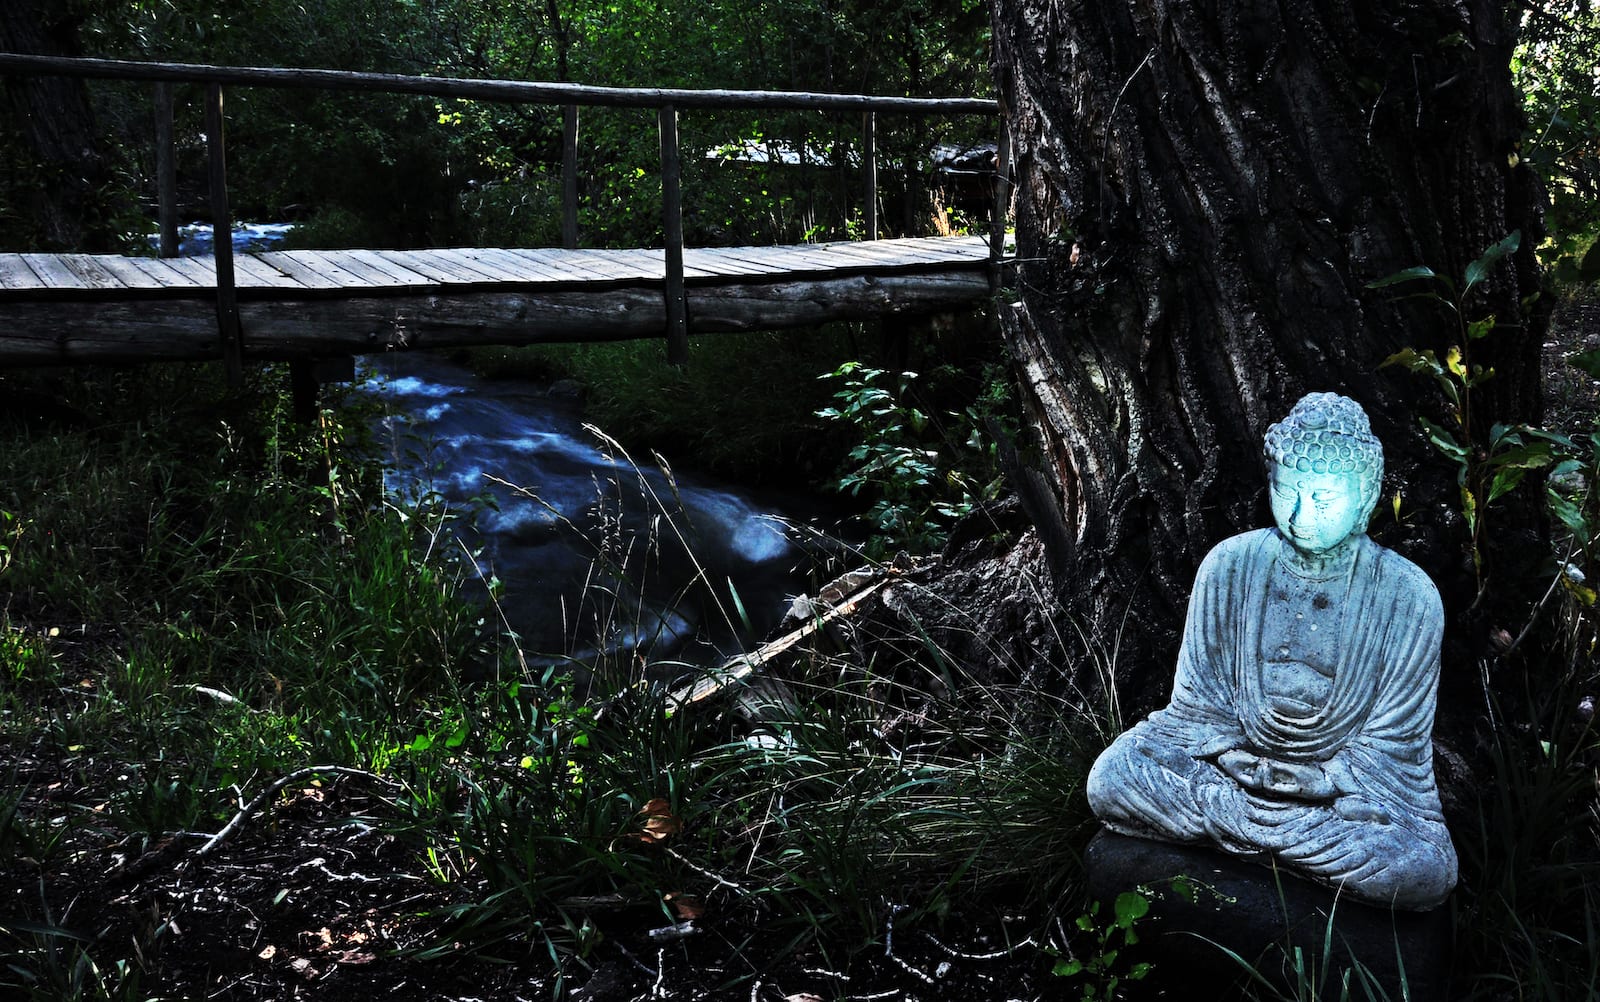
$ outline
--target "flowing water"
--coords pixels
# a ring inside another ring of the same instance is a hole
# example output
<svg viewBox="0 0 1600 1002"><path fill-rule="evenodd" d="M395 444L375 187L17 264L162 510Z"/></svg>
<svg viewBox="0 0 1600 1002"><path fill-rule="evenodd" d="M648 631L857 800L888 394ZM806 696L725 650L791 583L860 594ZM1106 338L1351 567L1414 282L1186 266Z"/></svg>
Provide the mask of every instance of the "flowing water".
<svg viewBox="0 0 1600 1002"><path fill-rule="evenodd" d="M793 593L804 590L803 554L790 538L785 519L741 490L661 469L642 456L637 464L582 423L578 402L532 383L484 379L445 358L421 353L397 353L367 359L364 389L384 403L379 435L388 453L388 488L400 497L436 496L453 510L472 514L458 530L458 550L472 552L480 583L499 582L496 605L530 657L587 663L599 656L629 655L704 663L727 657L765 635L779 623Z"/></svg>
<svg viewBox="0 0 1600 1002"><path fill-rule="evenodd" d="M467 368L430 353L396 353L364 359L357 393L376 397L383 415L376 432L387 454L386 487L399 498L436 500L454 516L437 541L469 558L480 597L533 660L584 663L617 656L713 663L757 642L779 623L794 593L804 590L807 556L792 542L779 503L759 503L746 492L691 476L670 475L643 457L638 465L582 423L579 403L546 387L519 381L481 379ZM292 225L238 223L232 241L238 252L272 249L282 241ZM211 226L198 223L180 228L182 255L209 255L214 245ZM783 498L815 511L816 502Z"/></svg>

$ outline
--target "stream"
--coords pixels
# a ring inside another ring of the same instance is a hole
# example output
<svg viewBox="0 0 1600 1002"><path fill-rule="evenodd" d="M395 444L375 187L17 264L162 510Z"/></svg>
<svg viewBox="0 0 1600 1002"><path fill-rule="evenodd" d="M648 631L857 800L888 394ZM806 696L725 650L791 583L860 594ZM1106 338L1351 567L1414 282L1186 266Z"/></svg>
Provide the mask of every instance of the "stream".
<svg viewBox="0 0 1600 1002"><path fill-rule="evenodd" d="M530 663L586 665L621 657L692 664L714 664L757 644L780 623L793 595L805 590L809 557L793 543L786 512L818 513L828 502L792 496L764 498L698 477L664 472L642 456L636 466L616 445L583 424L579 400L554 388L516 380L487 380L445 357L421 352L370 356L360 360L354 394L375 397L380 415L375 434L385 452L386 488L392 497L423 506L441 521L435 543L461 555L487 615L513 634ZM236 252L268 250L282 242L292 223L237 223L232 234ZM212 227L196 222L181 228L181 254L195 256L213 253Z"/></svg>
<svg viewBox="0 0 1600 1002"><path fill-rule="evenodd" d="M531 661L583 663L636 653L647 661L716 662L758 641L779 624L793 594L805 589L803 552L790 540L786 518L745 492L691 475L666 473L639 456L637 465L583 422L577 399L525 381L482 379L461 364L426 353L396 353L364 359L365 380L356 392L373 394L384 404L377 434L386 452L387 486L391 494L411 501L434 498L458 515L455 548L472 554L481 596L489 597Z"/></svg>

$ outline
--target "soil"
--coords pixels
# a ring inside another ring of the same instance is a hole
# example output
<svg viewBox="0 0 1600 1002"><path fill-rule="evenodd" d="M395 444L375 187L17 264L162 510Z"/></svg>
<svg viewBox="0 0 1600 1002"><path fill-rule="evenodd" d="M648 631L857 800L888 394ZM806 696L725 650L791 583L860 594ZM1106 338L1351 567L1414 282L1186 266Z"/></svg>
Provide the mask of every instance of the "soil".
<svg viewBox="0 0 1600 1002"><path fill-rule="evenodd" d="M139 999L504 1000L764 999L800 1002L813 999L1041 998L1049 963L1037 949L1004 950L1004 917L945 920L938 935L912 927L884 931L894 956L881 943L853 958L784 951L792 930L752 928L752 911L710 883L693 907L704 912L685 925L659 901L608 897L568 904L566 912L593 944L585 956L554 963L541 935L502 940L491 956L447 949L435 957L436 944L453 941L448 914L486 892L470 874L448 883L426 872L382 796L357 777L290 789L267 814L254 817L210 855L198 856L205 838L189 834L146 839L90 822L74 827L42 864L27 855L10 858L0 869L0 916L47 913L62 936L19 926L11 930L7 951L22 943L49 943L67 963L67 946L86 941L102 966L119 956L138 972ZM93 763L76 763L44 786L47 801L64 805L107 788ZM31 779L43 779L53 766L33 761Z"/></svg>

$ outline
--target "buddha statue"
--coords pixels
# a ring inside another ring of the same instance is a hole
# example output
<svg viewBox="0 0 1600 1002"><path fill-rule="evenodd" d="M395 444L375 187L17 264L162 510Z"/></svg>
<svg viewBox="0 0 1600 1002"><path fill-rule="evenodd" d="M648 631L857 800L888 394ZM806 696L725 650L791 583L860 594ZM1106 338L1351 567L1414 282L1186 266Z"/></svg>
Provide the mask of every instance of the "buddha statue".
<svg viewBox="0 0 1600 1002"><path fill-rule="evenodd" d="M1266 436L1264 450L1275 526L1224 539L1202 561L1191 594L1170 704L1117 738L1096 761L1086 782L1090 806L1108 828L1124 834L1209 847L1289 868L1367 902L1413 911L1440 905L1456 883L1457 858L1441 812L1433 768L1431 734L1435 710L1443 616L1438 590L1416 565L1369 540L1364 531L1381 491L1384 457L1363 410L1354 401L1330 392L1306 395Z"/></svg>

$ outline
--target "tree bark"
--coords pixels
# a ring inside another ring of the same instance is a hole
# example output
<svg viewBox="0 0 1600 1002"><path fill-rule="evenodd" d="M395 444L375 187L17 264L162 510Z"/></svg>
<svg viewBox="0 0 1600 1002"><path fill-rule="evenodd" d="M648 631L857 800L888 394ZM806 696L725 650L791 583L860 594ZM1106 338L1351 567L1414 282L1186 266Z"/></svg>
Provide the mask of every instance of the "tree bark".
<svg viewBox="0 0 1600 1002"><path fill-rule="evenodd" d="M38 237L34 249L100 252L114 249L116 234L106 218L104 189L111 175L100 151L98 133L85 82L81 79L41 76L9 76L2 79L11 118L38 175L38 197L23 199L14 208L25 215ZM79 56L77 15L56 0L11 0L0 6L0 51L53 56Z"/></svg>
<svg viewBox="0 0 1600 1002"><path fill-rule="evenodd" d="M1489 628L1468 557L1454 468L1424 440L1416 417L1446 422L1434 385L1381 362L1403 346L1443 351L1460 338L1453 317L1439 305L1364 288L1372 281L1419 263L1453 276L1511 229L1523 230L1522 250L1493 273L1472 315L1496 314L1501 329L1473 349L1498 375L1475 392L1476 425L1538 418L1544 309L1522 305L1541 283L1532 250L1541 238L1542 189L1515 157L1522 114L1508 74L1515 15L1493 0L1284 0L1104 3L994 0L996 73L1014 139L1019 296L1001 315L1042 457L1045 488L1023 493L1045 539L1065 606L1100 654L1117 651L1121 677L1143 707L1164 699L1190 584L1201 557L1223 537L1270 522L1260 449L1264 432L1305 392L1336 389L1364 405L1388 454L1387 494L1401 491L1403 525L1383 503L1372 535L1420 563L1439 584L1458 625L1472 618L1477 637ZM1515 494L1496 503L1501 530L1538 531L1531 505ZM1511 594L1513 568L1493 551L1488 568Z"/></svg>

